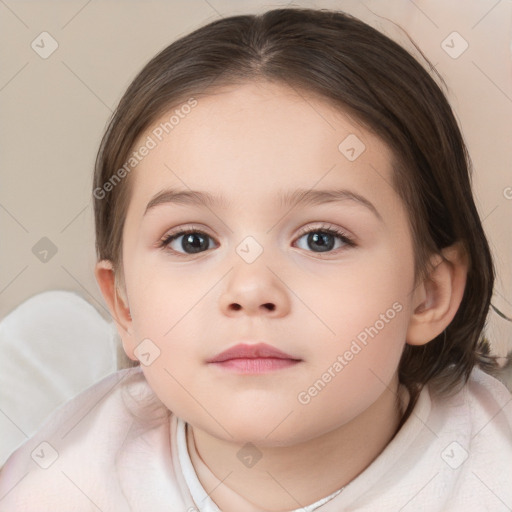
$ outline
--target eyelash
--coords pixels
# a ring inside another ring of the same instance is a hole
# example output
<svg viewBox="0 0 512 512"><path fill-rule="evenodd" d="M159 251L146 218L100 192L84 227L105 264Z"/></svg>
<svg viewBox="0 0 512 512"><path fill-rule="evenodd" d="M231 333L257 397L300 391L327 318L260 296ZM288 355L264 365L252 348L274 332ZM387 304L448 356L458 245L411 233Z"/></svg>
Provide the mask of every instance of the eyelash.
<svg viewBox="0 0 512 512"><path fill-rule="evenodd" d="M356 245L352 239L344 232L330 224L323 224L314 228L302 228L297 235L297 239L301 238L305 235L314 232L319 232L336 236L347 246L351 247L355 247ZM179 257L187 257L194 256L194 254L181 253L172 249L169 249L168 245L173 241L181 236L192 234L199 234L204 235L210 238L214 238L201 230L193 227L188 228L183 228L175 232L171 232L162 238L159 243L159 248L165 250L169 250ZM335 254L342 248L338 248L337 250L327 252L327 254ZM314 254L322 254L322 252Z"/></svg>

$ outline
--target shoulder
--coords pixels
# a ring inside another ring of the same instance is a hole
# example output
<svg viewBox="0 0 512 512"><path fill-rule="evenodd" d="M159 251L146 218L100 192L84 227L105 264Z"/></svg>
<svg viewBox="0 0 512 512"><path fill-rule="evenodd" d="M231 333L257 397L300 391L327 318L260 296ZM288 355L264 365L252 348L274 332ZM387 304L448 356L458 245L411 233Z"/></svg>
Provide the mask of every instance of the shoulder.
<svg viewBox="0 0 512 512"><path fill-rule="evenodd" d="M499 429L512 435L512 394L501 381L477 367L474 367L466 383L455 393L447 394L438 394L430 390L432 406L431 414L446 423L446 427L457 421L463 421L466 430L470 429L471 439L475 439L476 434L483 431L484 424L489 436L493 429Z"/></svg>
<svg viewBox="0 0 512 512"><path fill-rule="evenodd" d="M444 405L438 405L446 420L442 438L445 445L440 455L447 467L448 471L457 476L453 481L452 494L446 505L446 510L499 510L503 503L512 503L512 474L509 470L512 466L512 395L502 382L475 366L463 389L452 399L448 399Z"/></svg>
<svg viewBox="0 0 512 512"><path fill-rule="evenodd" d="M40 430L11 455L0 473L0 510L33 510L37 502L37 511L50 510L66 510L70 503L80 504L88 494L87 489L94 494L97 507L102 503L108 511L108 504L119 493L119 503L125 503L117 474L118 462L127 443L136 438L144 437L152 431L167 427L170 413L157 398L148 385L140 368L130 368L113 373L64 404L49 417ZM91 502L85 499L83 511ZM73 510L83 510L78 506Z"/></svg>
<svg viewBox="0 0 512 512"><path fill-rule="evenodd" d="M512 394L502 382L475 366L466 385L466 401L469 407L472 423L476 429L473 433L474 437L488 428L489 435L493 431L501 431L508 441L512 440Z"/></svg>
<svg viewBox="0 0 512 512"><path fill-rule="evenodd" d="M432 406L431 417L432 424L442 432L467 445L466 449L473 451L472 461L476 461L481 451L484 450L488 453L506 453L511 457L512 441L512 394L502 382L479 368L474 367L466 383L455 393L447 395L431 393Z"/></svg>

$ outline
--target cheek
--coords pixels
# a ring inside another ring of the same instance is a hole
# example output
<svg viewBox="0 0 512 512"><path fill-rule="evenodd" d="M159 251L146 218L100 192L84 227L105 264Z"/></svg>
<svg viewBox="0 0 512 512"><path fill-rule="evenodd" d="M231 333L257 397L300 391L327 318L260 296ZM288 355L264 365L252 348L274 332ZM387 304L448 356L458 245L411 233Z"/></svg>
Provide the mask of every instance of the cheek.
<svg viewBox="0 0 512 512"><path fill-rule="evenodd" d="M318 296L315 303L315 291L306 292L305 302L315 305L315 309L329 330L318 327L324 331L322 350L314 354L317 365L316 370L319 376L338 361L338 356L342 356L342 371L331 370L336 376L336 384L329 386L334 394L337 387L342 388L348 383L358 390L352 395L354 399L361 393L374 393L376 389L382 390L391 380L397 369L405 343L410 314L411 289L413 284L414 273L411 259L406 255L399 259L390 249L372 256L372 261L359 260L351 266L333 275L325 284L325 292ZM368 385L373 382L377 388Z"/></svg>
<svg viewBox="0 0 512 512"><path fill-rule="evenodd" d="M335 270L327 268L315 272L314 277L297 281L294 289L306 305L311 305L311 308L323 322L324 328L318 320L318 325L327 339L349 340L355 338L360 334L363 339L365 330L375 325L380 332L395 330L397 335L406 329L408 316L407 309L411 300L411 292L414 280L413 258L407 251L399 252L391 244L374 251L355 253Z"/></svg>
<svg viewBox="0 0 512 512"><path fill-rule="evenodd" d="M317 360L308 382L297 392L296 402L302 413L310 417L323 418L324 425L330 428L347 422L362 413L388 389L392 389L392 381L396 378L396 374L405 343L408 309L396 300L391 307L374 316L368 310L363 314L355 307L353 317L349 312L338 321L338 335L334 343L324 343L322 356ZM380 312L381 308L376 307L375 311Z"/></svg>
<svg viewBox="0 0 512 512"><path fill-rule="evenodd" d="M150 264L142 261L137 266L137 259L133 258L131 276L126 280L129 287L130 307L132 314L134 330L141 336L160 339L169 338L176 332L182 332L183 326L201 310L201 301L205 299L208 293L223 274L212 269L208 272L194 270L191 266L187 267L169 266L162 257L160 264Z"/></svg>

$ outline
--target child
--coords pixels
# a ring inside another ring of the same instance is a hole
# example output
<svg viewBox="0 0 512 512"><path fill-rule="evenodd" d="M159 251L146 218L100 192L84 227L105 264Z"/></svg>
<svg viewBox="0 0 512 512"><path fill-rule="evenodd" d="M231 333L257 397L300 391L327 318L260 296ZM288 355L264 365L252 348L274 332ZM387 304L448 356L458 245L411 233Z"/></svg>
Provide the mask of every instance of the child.
<svg viewBox="0 0 512 512"><path fill-rule="evenodd" d="M0 476L1 511L316 511L500 511L512 508L512 398L506 387L479 367L485 360L481 335L493 290L494 270L489 248L472 198L467 151L451 108L431 76L399 45L359 20L340 12L286 7L257 16L236 16L213 22L171 44L146 65L123 96L104 137L97 158L94 187L98 263L95 274L130 359L142 364L116 372L60 408L37 434L10 457Z"/></svg>

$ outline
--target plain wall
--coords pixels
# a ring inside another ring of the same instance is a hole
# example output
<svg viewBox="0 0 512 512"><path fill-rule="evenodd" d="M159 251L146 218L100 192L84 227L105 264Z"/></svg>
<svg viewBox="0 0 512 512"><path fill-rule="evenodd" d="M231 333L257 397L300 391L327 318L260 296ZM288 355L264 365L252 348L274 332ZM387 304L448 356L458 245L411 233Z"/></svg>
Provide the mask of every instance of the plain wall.
<svg viewBox="0 0 512 512"><path fill-rule="evenodd" d="M204 24L220 17L240 13L256 13L288 3L284 2L194 0L190 1L40 1L10 1L0 2L0 34L2 51L0 69L0 173L0 318L30 296L45 290L60 289L77 291L108 317L93 274L95 260L91 185L93 164L103 130L120 97L135 75L153 55L179 37ZM386 18L404 27L446 80L449 89L448 96L459 120L474 164L474 190L477 204L496 259L498 275L493 303L508 316L512 316L512 69L511 54L512 2L490 0L415 0L368 0L363 2L337 0L329 2L297 1L292 5L333 8L351 12L404 44L407 40ZM503 354L512 345L511 325L491 314L491 325L499 329L494 349ZM41 52L49 50L51 41L41 32L48 32L58 43L58 49L44 60L31 46L33 40ZM465 43L458 37L446 40L455 30L467 43L469 48L456 58L452 55ZM450 56L443 41L454 47Z"/></svg>

